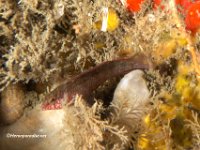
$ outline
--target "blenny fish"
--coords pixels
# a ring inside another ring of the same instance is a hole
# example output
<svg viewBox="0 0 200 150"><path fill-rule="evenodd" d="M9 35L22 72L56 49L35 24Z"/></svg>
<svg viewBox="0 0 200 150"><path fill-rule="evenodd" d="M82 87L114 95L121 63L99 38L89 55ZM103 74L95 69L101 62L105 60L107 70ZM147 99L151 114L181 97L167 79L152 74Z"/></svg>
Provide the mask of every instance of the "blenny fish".
<svg viewBox="0 0 200 150"><path fill-rule="evenodd" d="M77 94L82 96L87 102L90 105L94 103L93 99L92 92L96 89L107 80L123 75L131 71L131 70L140 69L144 70L147 69L153 68L153 66L150 60L147 56L140 54L130 58L118 59L110 61L105 62L93 68L86 71L79 75L64 83L59 86L49 94L46 96L46 100L48 100L48 102L44 103L42 107L45 110L58 109L62 108L62 101L71 102Z"/></svg>

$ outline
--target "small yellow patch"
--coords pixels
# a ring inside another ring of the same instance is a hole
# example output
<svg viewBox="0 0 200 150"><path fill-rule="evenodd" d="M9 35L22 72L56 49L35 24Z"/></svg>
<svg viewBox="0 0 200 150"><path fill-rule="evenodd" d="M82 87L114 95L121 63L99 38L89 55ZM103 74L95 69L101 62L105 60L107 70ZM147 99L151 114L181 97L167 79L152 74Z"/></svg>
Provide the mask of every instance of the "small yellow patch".
<svg viewBox="0 0 200 150"><path fill-rule="evenodd" d="M115 31L113 30L117 29L118 25L119 27L119 21L120 23L118 16L114 10L113 9L109 9L108 16L108 20L107 25L108 23L107 28L107 30L110 31Z"/></svg>
<svg viewBox="0 0 200 150"><path fill-rule="evenodd" d="M153 52L154 57L156 62L158 63L162 63L164 61L162 60L168 59L171 55L175 53L178 47L181 47L186 46L187 42L185 38L182 36L178 36L178 34L176 33L172 33L172 35L170 36L167 34L163 34L163 40L161 40L159 45L158 46Z"/></svg>
<svg viewBox="0 0 200 150"><path fill-rule="evenodd" d="M107 26L106 30L110 32L111 32L117 29L119 25L120 21L118 16L115 10L114 10L110 8L109 7L108 12ZM102 26L102 22L103 18L102 16L101 20L97 21L95 24L95 28L99 30L101 30Z"/></svg>
<svg viewBox="0 0 200 150"><path fill-rule="evenodd" d="M145 134L144 134L140 135L140 136L138 140L138 148L143 149L147 149L149 145L149 141L150 143L149 139L147 139Z"/></svg>
<svg viewBox="0 0 200 150"><path fill-rule="evenodd" d="M149 114L145 116L144 121L145 124L148 125L150 124L150 114Z"/></svg>

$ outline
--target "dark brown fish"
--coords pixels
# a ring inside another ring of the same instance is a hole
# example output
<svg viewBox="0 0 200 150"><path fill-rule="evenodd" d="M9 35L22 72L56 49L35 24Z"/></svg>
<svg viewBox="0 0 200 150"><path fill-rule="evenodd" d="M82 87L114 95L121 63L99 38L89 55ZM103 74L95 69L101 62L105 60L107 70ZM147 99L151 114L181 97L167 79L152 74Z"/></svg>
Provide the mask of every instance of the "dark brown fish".
<svg viewBox="0 0 200 150"><path fill-rule="evenodd" d="M139 55L135 55L134 57L122 59L114 60L105 62L93 68L88 70L66 82L59 86L48 95L46 96L46 100L51 101L55 101L60 99L64 99L69 102L71 101L76 94L81 95L86 100L88 104L92 104L93 102L90 97L91 97L91 93L107 80L112 78L115 77L123 75L135 69L141 69L143 70L153 68L153 66L150 60L147 56L141 54Z"/></svg>

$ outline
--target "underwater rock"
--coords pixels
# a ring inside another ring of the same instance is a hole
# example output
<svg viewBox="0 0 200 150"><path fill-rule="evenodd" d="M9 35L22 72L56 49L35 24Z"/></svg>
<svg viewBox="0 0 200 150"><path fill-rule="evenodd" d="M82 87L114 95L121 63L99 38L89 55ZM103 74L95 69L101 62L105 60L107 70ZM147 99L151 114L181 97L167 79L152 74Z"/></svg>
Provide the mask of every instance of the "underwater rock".
<svg viewBox="0 0 200 150"><path fill-rule="evenodd" d="M30 149L46 149L50 150L57 149L63 149L61 144L60 139L62 136L60 131L64 128L63 127L62 121L64 117L64 111L63 109L51 111L43 111L42 112L40 104L38 106L21 117L18 121L13 124L9 126L4 127L0 127L0 149L13 150Z"/></svg>
<svg viewBox="0 0 200 150"><path fill-rule="evenodd" d="M17 84L9 85L1 94L0 112L0 122L3 124L10 124L14 122L21 117L24 111L24 103L25 93L22 85L18 83Z"/></svg>

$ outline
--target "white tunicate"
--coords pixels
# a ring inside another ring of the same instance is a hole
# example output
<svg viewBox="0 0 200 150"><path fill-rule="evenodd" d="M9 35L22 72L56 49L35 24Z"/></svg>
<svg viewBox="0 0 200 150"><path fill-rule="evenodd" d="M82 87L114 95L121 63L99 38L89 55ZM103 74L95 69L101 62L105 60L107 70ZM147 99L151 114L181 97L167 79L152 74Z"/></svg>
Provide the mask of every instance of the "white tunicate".
<svg viewBox="0 0 200 150"><path fill-rule="evenodd" d="M156 21L156 18L154 14L148 14L147 16L149 21L152 23Z"/></svg>
<svg viewBox="0 0 200 150"><path fill-rule="evenodd" d="M55 8L55 17L56 19L60 19L64 14L64 4L60 2L58 3L56 3Z"/></svg>
<svg viewBox="0 0 200 150"><path fill-rule="evenodd" d="M102 10L103 15L102 24L101 31L106 32L107 30L107 26L108 22L107 24L108 20L108 10L109 12L108 7L103 7Z"/></svg>
<svg viewBox="0 0 200 150"><path fill-rule="evenodd" d="M116 91L115 89L113 100L113 104L119 104L124 102L122 101L127 101L130 105L134 107L138 107L146 105L149 100L150 93L147 87L146 82L143 77L144 73L143 71L139 70L134 70L124 76L121 80L117 86Z"/></svg>
<svg viewBox="0 0 200 150"><path fill-rule="evenodd" d="M127 4L126 0L120 0L120 2L121 2L123 6L127 6Z"/></svg>

